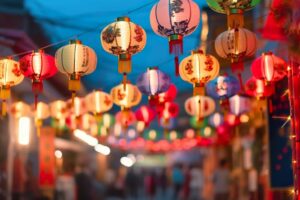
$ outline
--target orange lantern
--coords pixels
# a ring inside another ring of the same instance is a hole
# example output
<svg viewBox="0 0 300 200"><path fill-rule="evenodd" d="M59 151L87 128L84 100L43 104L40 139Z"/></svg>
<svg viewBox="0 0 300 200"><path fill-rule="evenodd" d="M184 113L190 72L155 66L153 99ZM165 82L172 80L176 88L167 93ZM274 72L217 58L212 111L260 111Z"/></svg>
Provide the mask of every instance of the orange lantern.
<svg viewBox="0 0 300 200"><path fill-rule="evenodd" d="M92 93L88 94L85 98L85 103L88 111L94 113L95 117L96 117L97 121L100 121L103 113L108 111L112 108L113 104L112 98L111 95L106 93L102 91L93 91Z"/></svg>
<svg viewBox="0 0 300 200"><path fill-rule="evenodd" d="M195 116L198 121L200 121L205 117L213 113L216 107L215 104L214 100L211 98L210 97L197 95L189 98L185 101L185 109L188 114L192 116Z"/></svg>
<svg viewBox="0 0 300 200"><path fill-rule="evenodd" d="M180 64L179 69L179 73L180 75L183 80L193 84L194 88L194 95L204 95L205 90L204 86L208 81L212 80L218 75L220 66L218 60L214 57L213 56L204 54L202 50L195 50L197 51L192 51L192 55L189 56L184 59Z"/></svg>
<svg viewBox="0 0 300 200"><path fill-rule="evenodd" d="M43 124L43 120L48 118L50 115L50 110L48 104L42 102L38 102L37 105L36 109L34 113L35 120L35 124L37 128L37 135L40 136L40 128Z"/></svg>
<svg viewBox="0 0 300 200"><path fill-rule="evenodd" d="M17 102L16 102L11 105L10 110L11 113L15 118L19 118L25 116L30 116L32 115L31 110L31 109L30 105L27 104L21 101Z"/></svg>
<svg viewBox="0 0 300 200"><path fill-rule="evenodd" d="M57 67L59 71L65 74L69 77L69 83L68 88L72 93L72 99L74 100L75 95L76 91L80 90L80 77L92 73L96 69L97 63L97 56L94 50L91 48L82 44L80 40L71 40L69 44L58 49L55 55L55 59Z"/></svg>
<svg viewBox="0 0 300 200"><path fill-rule="evenodd" d="M111 92L110 92L114 103L119 106L123 109L128 109L139 104L141 100L142 96L141 92L139 90L136 86L129 83L125 83L125 87L124 88L122 84L117 85L116 87L112 88Z"/></svg>
<svg viewBox="0 0 300 200"><path fill-rule="evenodd" d="M66 102L61 100L58 100L51 103L50 104L50 114L55 120L57 122L62 126L65 124L65 120L67 116L68 112L67 111L67 104Z"/></svg>
<svg viewBox="0 0 300 200"><path fill-rule="evenodd" d="M142 27L131 22L129 17L118 17L116 21L112 23L105 27L101 33L101 42L103 49L109 53L116 55L119 59L118 64L118 72L123 74L124 79L123 81L124 85L127 81L126 80L127 74L131 72L131 56L143 50L146 44L146 33Z"/></svg>
<svg viewBox="0 0 300 200"><path fill-rule="evenodd" d="M20 69L19 62L15 61L11 59L1 59L0 62L0 82L1 88L0 97L2 100L2 114L3 116L6 115L6 102L10 97L10 87L20 84L23 81L24 77L21 72Z"/></svg>

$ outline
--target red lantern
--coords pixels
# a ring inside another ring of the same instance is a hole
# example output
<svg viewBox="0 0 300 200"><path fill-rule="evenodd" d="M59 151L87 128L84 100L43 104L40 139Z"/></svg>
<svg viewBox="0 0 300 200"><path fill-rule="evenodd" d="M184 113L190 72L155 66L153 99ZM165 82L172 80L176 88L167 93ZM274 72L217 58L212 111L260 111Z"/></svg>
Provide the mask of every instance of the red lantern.
<svg viewBox="0 0 300 200"><path fill-rule="evenodd" d="M164 104L164 103L173 101L176 97L177 93L177 89L175 85L173 84L172 83L169 87L169 88L166 92L158 94L159 95L155 98L151 98L149 101L150 106L151 105L155 105Z"/></svg>
<svg viewBox="0 0 300 200"><path fill-rule="evenodd" d="M148 106L141 106L140 108L136 110L135 114L137 121L141 121L145 123L146 126L149 126L150 122L155 118L155 111Z"/></svg>
<svg viewBox="0 0 300 200"><path fill-rule="evenodd" d="M157 111L160 118L164 118L165 120L169 120L170 118L174 118L178 115L179 111L179 105L177 103L171 102L166 102L163 107L159 108L158 111Z"/></svg>
<svg viewBox="0 0 300 200"><path fill-rule="evenodd" d="M280 80L286 76L287 74L287 63L282 59L276 56L271 52L267 52L262 54L262 56L258 58L252 63L251 70L255 78L263 80L267 83Z"/></svg>
<svg viewBox="0 0 300 200"><path fill-rule="evenodd" d="M116 115L116 122L122 125L123 128L128 128L128 126L132 125L136 120L134 112L133 112L129 110L125 110L118 112Z"/></svg>
<svg viewBox="0 0 300 200"><path fill-rule="evenodd" d="M53 56L46 54L42 51L37 51L39 52L34 52L25 56L20 59L20 67L21 71L24 75L25 76L31 79L32 79L32 89L35 96L35 109L37 105L37 95L43 91L43 85L42 81L55 75L57 71L57 69L55 65L55 60Z"/></svg>
<svg viewBox="0 0 300 200"><path fill-rule="evenodd" d="M268 84L266 85L263 80L257 79L254 76L247 81L245 86L246 92L249 95L254 97L261 98L271 96L274 92L274 85L272 84Z"/></svg>

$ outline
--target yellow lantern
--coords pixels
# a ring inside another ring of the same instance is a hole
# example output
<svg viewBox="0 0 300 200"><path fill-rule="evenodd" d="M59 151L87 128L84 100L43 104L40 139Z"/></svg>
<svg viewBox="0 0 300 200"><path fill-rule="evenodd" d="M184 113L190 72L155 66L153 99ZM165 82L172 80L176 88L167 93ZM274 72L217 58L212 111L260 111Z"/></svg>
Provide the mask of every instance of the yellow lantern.
<svg viewBox="0 0 300 200"><path fill-rule="evenodd" d="M219 73L220 66L218 60L214 57L210 55L206 54L205 54L200 50L195 50L197 51L192 51L192 55L189 56L182 60L179 67L179 73L182 79L194 85L194 95L204 95L204 90L205 92L204 86L207 82L214 79Z"/></svg>
<svg viewBox="0 0 300 200"><path fill-rule="evenodd" d="M15 61L11 59L1 59L0 62L0 82L1 88L0 97L2 100L2 114L3 116L6 115L6 102L10 97L10 87L20 84L23 81L24 77L21 72L19 62Z"/></svg>
<svg viewBox="0 0 300 200"><path fill-rule="evenodd" d="M86 113L82 115L81 120L81 129L86 131L90 131L91 128L91 124L95 124L96 122L96 121L93 115L89 114L90 113Z"/></svg>
<svg viewBox="0 0 300 200"><path fill-rule="evenodd" d="M88 94L85 98L86 105L87 109L87 111L94 113L95 117L96 117L97 121L100 121L103 113L108 111L112 108L113 104L112 98L111 95L106 93L102 91L93 91L92 93Z"/></svg>
<svg viewBox="0 0 300 200"><path fill-rule="evenodd" d="M122 84L117 85L116 87L112 88L111 93L112 98L114 103L121 107L123 109L128 109L139 104L141 100L142 96L141 92L139 90L136 86L129 83L126 83L124 88Z"/></svg>
<svg viewBox="0 0 300 200"><path fill-rule="evenodd" d="M16 118L19 118L25 116L31 116L32 114L30 105L27 104L21 101L17 102L16 102L11 105L10 110L11 114Z"/></svg>
<svg viewBox="0 0 300 200"><path fill-rule="evenodd" d="M80 90L80 80L81 76L86 75L92 73L96 69L97 61L97 57L95 51L91 48L82 44L80 40L71 40L69 44L58 49L55 55L55 59L57 67L59 71L68 75L69 79L69 83L68 88L72 93L73 101L76 91Z"/></svg>
<svg viewBox="0 0 300 200"><path fill-rule="evenodd" d="M142 27L131 22L129 17L118 17L116 21L112 23L105 27L101 33L101 42L103 49L109 53L116 55L119 59L118 64L118 72L123 74L124 79L123 81L124 85L127 81L126 80L127 74L131 72L131 55L135 54L143 50L146 44L146 33Z"/></svg>
<svg viewBox="0 0 300 200"><path fill-rule="evenodd" d="M38 102L37 105L36 109L34 113L35 120L35 124L37 128L37 135L40 136L40 128L43 124L43 120L48 118L50 115L50 109L48 105L48 104L42 102Z"/></svg>
<svg viewBox="0 0 300 200"><path fill-rule="evenodd" d="M50 114L55 120L57 122L62 126L65 124L65 120L67 116L67 104L66 102L61 100L58 100L51 103L50 104Z"/></svg>
<svg viewBox="0 0 300 200"><path fill-rule="evenodd" d="M200 121L205 117L213 113L216 107L213 99L207 96L203 96L197 95L198 96L194 96L187 99L185 103L185 109L188 114L192 116L195 116L198 121Z"/></svg>

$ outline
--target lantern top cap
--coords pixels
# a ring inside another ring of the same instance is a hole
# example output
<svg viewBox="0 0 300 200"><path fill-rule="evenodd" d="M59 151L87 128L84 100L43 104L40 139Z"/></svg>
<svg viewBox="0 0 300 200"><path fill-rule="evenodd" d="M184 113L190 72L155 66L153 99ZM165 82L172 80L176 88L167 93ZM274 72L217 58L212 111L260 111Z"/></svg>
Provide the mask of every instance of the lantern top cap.
<svg viewBox="0 0 300 200"><path fill-rule="evenodd" d="M147 68L149 70L158 70L158 67L156 66L152 66Z"/></svg>
<svg viewBox="0 0 300 200"><path fill-rule="evenodd" d="M228 11L229 14L243 14L244 12L244 10L239 8L229 8Z"/></svg>
<svg viewBox="0 0 300 200"><path fill-rule="evenodd" d="M118 17L116 21L121 21L130 22L130 18L126 16L121 16L123 17Z"/></svg>
<svg viewBox="0 0 300 200"><path fill-rule="evenodd" d="M79 40L75 39L76 40L70 40L70 42L68 43L73 44L81 44L83 43Z"/></svg>
<svg viewBox="0 0 300 200"><path fill-rule="evenodd" d="M270 51L266 52L264 52L263 55L272 55L274 54Z"/></svg>
<svg viewBox="0 0 300 200"><path fill-rule="evenodd" d="M168 37L169 41L178 40L183 40L183 36L179 34L175 34L171 35Z"/></svg>
<svg viewBox="0 0 300 200"><path fill-rule="evenodd" d="M192 56L194 54L204 54L203 50L201 49L195 49L197 50L192 50L191 52Z"/></svg>

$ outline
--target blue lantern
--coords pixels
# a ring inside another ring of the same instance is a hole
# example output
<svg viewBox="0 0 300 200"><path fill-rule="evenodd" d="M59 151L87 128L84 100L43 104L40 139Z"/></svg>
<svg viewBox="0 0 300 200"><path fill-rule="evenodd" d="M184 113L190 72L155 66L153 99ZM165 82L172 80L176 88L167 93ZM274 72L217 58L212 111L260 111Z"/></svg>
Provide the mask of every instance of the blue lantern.
<svg viewBox="0 0 300 200"><path fill-rule="evenodd" d="M146 72L142 74L138 77L136 85L142 93L151 97L151 96L155 96L159 94L167 91L170 85L170 78L164 73L159 70L158 71L158 67L149 67Z"/></svg>

